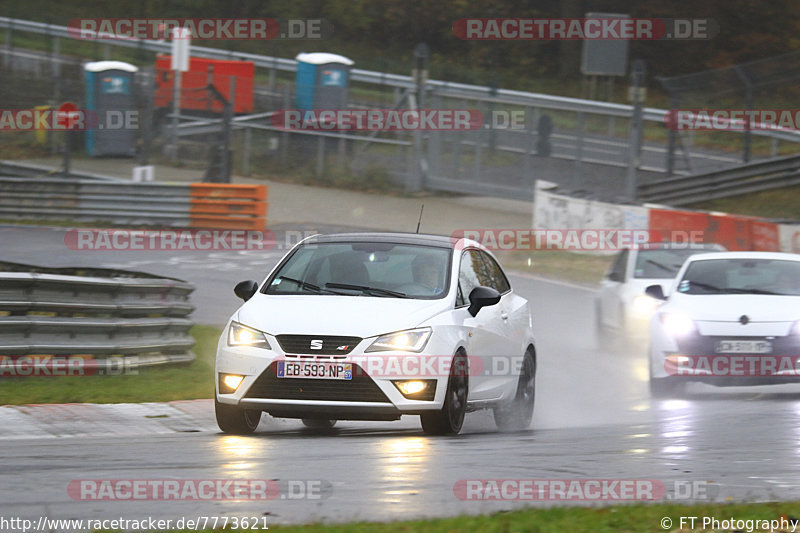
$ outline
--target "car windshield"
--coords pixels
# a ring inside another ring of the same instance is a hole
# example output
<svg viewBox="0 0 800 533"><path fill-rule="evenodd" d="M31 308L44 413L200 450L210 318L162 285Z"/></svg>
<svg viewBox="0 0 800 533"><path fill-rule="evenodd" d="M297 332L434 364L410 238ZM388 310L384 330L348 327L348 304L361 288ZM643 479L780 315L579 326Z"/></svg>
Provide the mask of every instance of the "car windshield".
<svg viewBox="0 0 800 533"><path fill-rule="evenodd" d="M446 248L428 246L377 242L360 242L356 243L313 243L300 246L274 274L268 283L265 292L269 294L308 294L430 299L443 298L448 292L451 251Z"/></svg>
<svg viewBox="0 0 800 533"><path fill-rule="evenodd" d="M677 291L686 294L756 294L800 296L800 261L757 259L717 259L696 261L691 263L679 283Z"/></svg>
<svg viewBox="0 0 800 533"><path fill-rule="evenodd" d="M673 278L678 272L686 259L694 254L712 251L708 249L699 249L696 247L689 247L685 248L660 248L639 250L637 255L634 272L634 278L650 279L661 278Z"/></svg>

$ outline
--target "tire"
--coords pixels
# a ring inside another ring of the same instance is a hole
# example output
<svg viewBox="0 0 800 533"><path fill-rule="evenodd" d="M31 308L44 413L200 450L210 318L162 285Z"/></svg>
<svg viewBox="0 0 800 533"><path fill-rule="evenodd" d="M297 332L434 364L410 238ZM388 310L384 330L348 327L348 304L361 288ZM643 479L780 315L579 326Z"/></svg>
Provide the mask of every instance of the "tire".
<svg viewBox="0 0 800 533"><path fill-rule="evenodd" d="M681 396L683 391L683 383L679 382L674 378L652 378L651 376L649 383L650 394L652 398L661 399L675 398Z"/></svg>
<svg viewBox="0 0 800 533"><path fill-rule="evenodd" d="M321 430L328 429L332 429L335 425L337 421L335 419L331 419L304 418L302 421L303 425L308 428Z"/></svg>
<svg viewBox="0 0 800 533"><path fill-rule="evenodd" d="M659 399L664 399L677 397L681 395L684 387L684 383L674 377L657 378L653 377L651 350L649 347L647 355L649 361L648 365L649 375L649 391L652 398Z"/></svg>
<svg viewBox="0 0 800 533"><path fill-rule="evenodd" d="M244 409L233 405L229 405L220 403L215 399L215 411L217 423L220 429L226 433L241 435L248 435L253 433L257 427L261 418L262 411L258 410Z"/></svg>
<svg viewBox="0 0 800 533"><path fill-rule="evenodd" d="M595 334L596 344L598 348L603 349L613 346L613 337L610 331L603 323L601 319L601 311L599 302L596 302L595 307Z"/></svg>
<svg viewBox="0 0 800 533"><path fill-rule="evenodd" d="M519 431L527 429L531 423L534 409L535 397L535 380L536 368L535 351L530 347L524 355L520 374L514 399L508 404L494 408L493 415L497 428L502 431Z"/></svg>
<svg viewBox="0 0 800 533"><path fill-rule="evenodd" d="M423 430L427 435L454 435L460 432L466 412L469 382L468 375L468 360L466 354L459 351L454 357L450 373L444 404L441 410L424 413L420 416Z"/></svg>

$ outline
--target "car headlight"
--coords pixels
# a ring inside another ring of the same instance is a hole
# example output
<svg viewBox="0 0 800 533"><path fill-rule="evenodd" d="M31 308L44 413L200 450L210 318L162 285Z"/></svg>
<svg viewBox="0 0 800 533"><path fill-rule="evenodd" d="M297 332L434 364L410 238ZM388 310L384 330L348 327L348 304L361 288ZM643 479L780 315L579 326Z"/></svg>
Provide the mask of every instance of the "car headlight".
<svg viewBox="0 0 800 533"><path fill-rule="evenodd" d="M670 313L661 313L660 318L661 322L668 333L673 336L684 336L695 331L695 325L692 319L687 314L672 312Z"/></svg>
<svg viewBox="0 0 800 533"><path fill-rule="evenodd" d="M421 352L425 346L432 332L431 328L421 328L396 332L380 336L365 350L365 352L388 351L392 350L414 352Z"/></svg>
<svg viewBox="0 0 800 533"><path fill-rule="evenodd" d="M267 349L271 349L264 333L236 322L231 322L228 334L227 342L229 346L249 346Z"/></svg>
<svg viewBox="0 0 800 533"><path fill-rule="evenodd" d="M661 303L660 301L645 294L639 294L634 297L632 304L632 308L635 314L648 316L652 314Z"/></svg>

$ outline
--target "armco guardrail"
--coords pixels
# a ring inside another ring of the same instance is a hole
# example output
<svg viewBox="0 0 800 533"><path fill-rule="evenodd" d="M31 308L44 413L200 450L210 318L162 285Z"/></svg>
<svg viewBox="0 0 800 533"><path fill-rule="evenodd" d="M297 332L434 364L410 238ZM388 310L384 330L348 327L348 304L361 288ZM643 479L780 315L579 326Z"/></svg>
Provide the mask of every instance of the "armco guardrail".
<svg viewBox="0 0 800 533"><path fill-rule="evenodd" d="M661 180L639 185L639 198L644 201L664 203L677 206L771 189L800 184L800 156L789 156L696 175Z"/></svg>
<svg viewBox="0 0 800 533"><path fill-rule="evenodd" d="M180 227L262 230L266 227L267 187L262 185L195 183L191 184L155 184L50 178L32 178L0 177L0 218L66 219L84 221L101 221L119 224L152 225Z"/></svg>
<svg viewBox="0 0 800 533"><path fill-rule="evenodd" d="M138 272L85 268L47 268L0 261L0 360L18 360L25 356L51 357L57 359L84 362L89 369L127 368L160 364L189 362L195 358L190 350L195 342L188 332L194 323L187 317L194 308L187 299L194 289L192 285L176 279L158 277ZM0 368L7 370L14 367L6 362ZM0 372L1 377L8 372Z"/></svg>

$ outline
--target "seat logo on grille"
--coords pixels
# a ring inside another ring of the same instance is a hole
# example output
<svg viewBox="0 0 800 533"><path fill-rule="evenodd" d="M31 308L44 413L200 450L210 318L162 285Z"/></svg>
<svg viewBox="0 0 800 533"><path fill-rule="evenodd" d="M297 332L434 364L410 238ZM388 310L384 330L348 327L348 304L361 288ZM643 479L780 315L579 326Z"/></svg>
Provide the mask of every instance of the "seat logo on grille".
<svg viewBox="0 0 800 533"><path fill-rule="evenodd" d="M323 340L319 339L312 339L310 342L310 349L313 350L322 350L323 348Z"/></svg>
<svg viewBox="0 0 800 533"><path fill-rule="evenodd" d="M349 345L340 345L342 346L338 346L337 349L339 351L345 351L349 349Z"/></svg>

